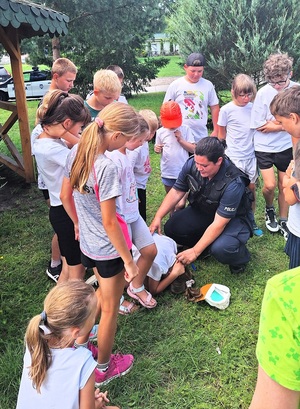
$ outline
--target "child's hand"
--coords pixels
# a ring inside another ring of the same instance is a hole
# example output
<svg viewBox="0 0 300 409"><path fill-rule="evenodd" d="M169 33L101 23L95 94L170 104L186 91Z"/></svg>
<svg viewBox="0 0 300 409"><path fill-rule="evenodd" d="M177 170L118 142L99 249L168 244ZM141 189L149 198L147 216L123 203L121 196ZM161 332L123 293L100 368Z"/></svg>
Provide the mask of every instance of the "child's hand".
<svg viewBox="0 0 300 409"><path fill-rule="evenodd" d="M154 146L154 151L157 153L162 153L163 148L163 144L157 144L155 145Z"/></svg>
<svg viewBox="0 0 300 409"><path fill-rule="evenodd" d="M286 175L290 178L294 170L294 160L291 160L291 161L286 171Z"/></svg>
<svg viewBox="0 0 300 409"><path fill-rule="evenodd" d="M107 397L107 391L103 393L104 392L99 392L101 391L97 388L95 391L95 409L101 409L105 407L105 403L109 402L109 400Z"/></svg>
<svg viewBox="0 0 300 409"><path fill-rule="evenodd" d="M124 263L125 271L124 276L125 280L129 283L139 274L139 269L133 259L128 263Z"/></svg>
<svg viewBox="0 0 300 409"><path fill-rule="evenodd" d="M178 130L177 129L174 133L175 136L178 142L179 143L180 143L182 136L181 132Z"/></svg>

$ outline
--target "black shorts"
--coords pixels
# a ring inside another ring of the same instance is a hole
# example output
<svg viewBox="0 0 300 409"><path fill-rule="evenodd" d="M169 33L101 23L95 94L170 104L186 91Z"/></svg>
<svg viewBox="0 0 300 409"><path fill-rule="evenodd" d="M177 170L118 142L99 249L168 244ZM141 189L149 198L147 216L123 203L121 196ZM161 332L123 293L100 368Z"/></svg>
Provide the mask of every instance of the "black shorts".
<svg viewBox="0 0 300 409"><path fill-rule="evenodd" d="M58 237L58 241L61 255L65 257L68 265L72 266L81 264L81 253L79 243L75 238L74 225L72 221L66 212L63 206L50 206L49 217L50 221L53 228Z"/></svg>
<svg viewBox="0 0 300 409"><path fill-rule="evenodd" d="M49 198L49 191L46 189L40 189L40 190L42 193L44 197L45 201L49 200L50 196Z"/></svg>
<svg viewBox="0 0 300 409"><path fill-rule="evenodd" d="M286 150L281 152L275 153L261 152L255 151L256 156L259 169L263 170L268 169L273 167L273 164L280 172L285 172L293 158L292 148L290 148Z"/></svg>
<svg viewBox="0 0 300 409"><path fill-rule="evenodd" d="M107 260L99 261L101 260L94 260L85 255L86 254L81 253L81 261L83 265L87 268L92 268L96 267L99 275L103 278L110 278L120 273L124 270L124 263L122 259L120 257L115 259Z"/></svg>

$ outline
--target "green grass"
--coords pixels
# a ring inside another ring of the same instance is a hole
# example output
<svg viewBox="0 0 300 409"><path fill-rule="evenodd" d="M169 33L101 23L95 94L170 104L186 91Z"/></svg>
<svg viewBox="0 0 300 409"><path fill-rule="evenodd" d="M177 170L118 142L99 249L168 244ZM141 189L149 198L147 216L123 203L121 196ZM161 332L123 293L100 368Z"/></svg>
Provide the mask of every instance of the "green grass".
<svg viewBox="0 0 300 409"><path fill-rule="evenodd" d="M131 316L120 316L114 350L135 354L135 363L131 373L110 383L107 387L112 402L125 408L144 409L156 409L164 407L175 409L248 409L255 385L257 366L255 354L260 308L266 280L270 277L288 268L288 260L283 251L285 242L279 234L269 234L264 227L263 199L258 185L257 223L264 231L263 238L250 238L249 247L252 257L245 273L237 276L230 274L228 267L220 264L211 258L196 262L195 278L197 286L212 282L228 285L231 291L231 303L225 311L215 309L204 302L198 304L188 303L183 296L173 296L167 291L157 297L158 305L154 310L143 309ZM9 183L0 192L0 238L1 242L0 259L0 286L1 290L0 319L0 409L10 409L15 406L22 366L23 338L27 323L31 316L42 311L42 301L53 284L46 276L45 271L49 259L52 231L48 218L48 210L40 193L34 184L28 187L18 176L1 167L0 176L6 176ZM148 223L152 219L164 196L164 190L160 180L159 155L154 154L150 143L152 172L147 189L148 205ZM137 109L149 107L158 112L161 95L144 94L130 99ZM32 124L36 102L29 102ZM218 346L221 351L220 356L216 350Z"/></svg>
<svg viewBox="0 0 300 409"><path fill-rule="evenodd" d="M164 77L181 76L185 74L185 72L183 68L184 62L183 62L181 57L177 56L167 56L168 60L169 58L169 63L164 67L160 69L158 73L158 77Z"/></svg>

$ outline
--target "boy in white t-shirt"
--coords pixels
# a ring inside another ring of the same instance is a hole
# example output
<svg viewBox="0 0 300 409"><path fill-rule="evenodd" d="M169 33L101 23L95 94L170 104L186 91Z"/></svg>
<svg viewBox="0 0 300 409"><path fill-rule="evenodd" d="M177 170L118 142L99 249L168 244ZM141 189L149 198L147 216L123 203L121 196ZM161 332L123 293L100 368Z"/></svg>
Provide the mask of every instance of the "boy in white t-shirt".
<svg viewBox="0 0 300 409"><path fill-rule="evenodd" d="M264 64L263 70L267 84L259 89L253 105L251 116L251 128L254 129L254 142L255 152L258 164L263 180L263 188L262 190L266 205L265 213L266 227L271 232L281 232L286 240L288 236L287 220L288 210L288 205L285 200L283 192L283 179L286 170L292 158L292 141L290 136L276 120L270 111L270 104L274 97L280 92L297 84L290 80L292 73L292 67L293 59L286 54L278 53L270 55ZM274 206L275 190L278 185L278 193L279 223L277 220ZM277 168L277 174L275 173L274 166Z"/></svg>
<svg viewBox="0 0 300 409"><path fill-rule="evenodd" d="M252 106L252 101L255 97L256 93L256 87L252 78L245 74L239 74L234 78L231 91L232 101L220 108L218 123L218 136L220 140L226 140L226 154L236 166L247 174L250 180L249 189L252 191L254 199L252 207L254 215L255 207L256 188L255 183L258 177L257 162L254 149L253 136L254 131L250 127L251 112ZM262 230L258 228L255 221L253 221L253 234L257 236L263 236Z"/></svg>
<svg viewBox="0 0 300 409"><path fill-rule="evenodd" d="M162 104L160 111L160 118L162 127L157 130L156 139L154 149L155 152L161 154L161 160L160 165L162 181L164 185L167 194L174 184L184 164L189 157L189 153L194 153L195 146L195 142L193 134L190 128L186 125L182 125L182 116L179 104L174 101L167 101ZM184 207L185 205L185 198L177 204L177 205L174 211Z"/></svg>

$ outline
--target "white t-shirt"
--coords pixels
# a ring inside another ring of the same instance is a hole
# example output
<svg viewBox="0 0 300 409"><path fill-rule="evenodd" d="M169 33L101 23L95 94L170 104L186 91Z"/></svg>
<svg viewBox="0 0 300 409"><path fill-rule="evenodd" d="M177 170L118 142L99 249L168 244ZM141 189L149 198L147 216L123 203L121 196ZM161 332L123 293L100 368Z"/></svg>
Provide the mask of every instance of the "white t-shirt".
<svg viewBox="0 0 300 409"><path fill-rule="evenodd" d="M157 254L150 269L146 275L156 281L160 281L163 275L167 273L170 268L172 267L176 260L177 246L175 241L169 237L155 233L154 232L153 238L157 248ZM134 260L137 261L140 256L138 249L133 245L132 251Z"/></svg>
<svg viewBox="0 0 300 409"><path fill-rule="evenodd" d="M133 150L126 150L126 154L133 168L134 175L136 180L137 188L140 189L146 189L146 185L150 175L151 171L150 159L149 154L149 146L148 141L144 141L143 145Z"/></svg>
<svg viewBox="0 0 300 409"><path fill-rule="evenodd" d="M293 205L289 207L288 221L287 224L289 231L297 237L299 237L300 239L300 222L299 224L300 216L300 203L298 202Z"/></svg>
<svg viewBox="0 0 300 409"><path fill-rule="evenodd" d="M245 106L242 107L237 105L232 101L220 108L218 121L218 125L226 127L226 143L227 147L226 152L227 156L232 159L250 159L255 157L253 137L254 130L250 129L252 103L250 102Z"/></svg>
<svg viewBox="0 0 300 409"><path fill-rule="evenodd" d="M177 179L178 175L189 156L189 153L180 145L175 136L172 130L162 127L157 130L155 144L163 145L161 156L160 166L161 170L161 177L173 179ZM184 140L191 143L195 143L194 137L192 132L190 128L185 125L180 126L182 127L177 128L181 133Z"/></svg>
<svg viewBox="0 0 300 409"><path fill-rule="evenodd" d="M183 124L188 125L191 129L194 136L195 142L197 142L208 135L207 127L208 111L208 107L218 105L219 101L213 85L210 81L202 78L196 83L192 83L186 80L185 77L181 77L170 84L167 90L164 98L164 102L171 100L176 101L180 106L183 120Z"/></svg>
<svg viewBox="0 0 300 409"><path fill-rule="evenodd" d="M41 387L41 393L37 393L36 389L33 388L31 380L28 375L31 358L30 354L27 348L24 357L23 370L16 409L79 409L79 392L86 384L89 378L93 372L97 364L93 358L91 352L87 349L82 347L77 349L71 348L55 349L51 349L52 362L47 372L46 377Z"/></svg>
<svg viewBox="0 0 300 409"><path fill-rule="evenodd" d="M275 153L282 152L292 147L292 143L291 136L285 131L272 132L264 133L256 129L263 126L266 122L276 120L270 111L270 105L274 97L277 95L278 91L268 84L267 84L258 91L253 104L251 115L251 128L254 129L254 143L255 151L262 152ZM300 84L290 81L288 88Z"/></svg>
<svg viewBox="0 0 300 409"><path fill-rule="evenodd" d="M42 138L38 138L34 140L33 149L39 173L40 173L44 183L49 192L50 202L51 206L58 206L62 205L60 198L60 194L64 173L64 167L66 163L67 157L70 151L66 144L60 139Z"/></svg>
<svg viewBox="0 0 300 409"><path fill-rule="evenodd" d="M117 203L121 214L127 223L131 223L135 221L139 218L138 198L136 182L132 166L126 154L124 154L117 150L110 152L106 152L106 155L117 165L119 178L119 182L121 186L122 190L122 195L117 198Z"/></svg>

